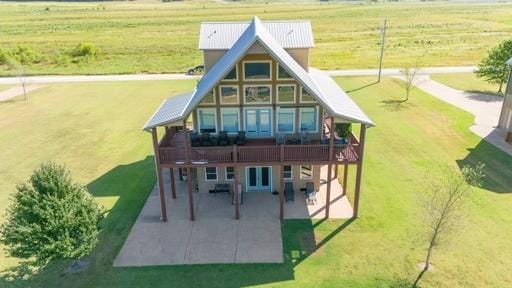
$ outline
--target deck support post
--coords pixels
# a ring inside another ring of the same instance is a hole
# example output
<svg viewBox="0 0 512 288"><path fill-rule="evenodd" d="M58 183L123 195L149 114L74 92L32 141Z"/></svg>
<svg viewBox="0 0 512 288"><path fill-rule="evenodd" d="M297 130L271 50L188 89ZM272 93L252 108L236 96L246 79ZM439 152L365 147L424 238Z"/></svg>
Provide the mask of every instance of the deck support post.
<svg viewBox="0 0 512 288"><path fill-rule="evenodd" d="M171 193L173 199L176 199L176 192L175 181L174 170L171 166L171 168L169 168L170 174Z"/></svg>
<svg viewBox="0 0 512 288"><path fill-rule="evenodd" d="M359 146L356 177L355 189L354 206L353 218L357 218L358 214L359 206L360 191L361 187L362 169L363 159L365 140L366 126L363 124L361 124L359 140Z"/></svg>
<svg viewBox="0 0 512 288"><path fill-rule="evenodd" d="M238 167L237 163L238 159L237 148L237 144L233 145L233 158L234 166L233 164L234 174L234 185L233 189L235 206L235 219L240 219L240 203L238 187Z"/></svg>
<svg viewBox="0 0 512 288"><path fill-rule="evenodd" d="M163 222L167 222L167 215L165 199L165 194L163 180L163 176L162 169L160 164L160 160L158 144L158 139L157 130L158 129L154 128L151 130L154 150L155 166L157 174L157 179L160 199L161 213L161 219Z"/></svg>
<svg viewBox="0 0 512 288"><path fill-rule="evenodd" d="M328 172L327 179L326 199L325 214L325 219L329 218L330 206L330 199L332 175L332 164L334 152L334 117L330 116L332 117L329 117L330 123L330 127L329 156Z"/></svg>
<svg viewBox="0 0 512 288"><path fill-rule="evenodd" d="M335 164L334 177L334 179L337 179L338 177L338 164Z"/></svg>
<svg viewBox="0 0 512 288"><path fill-rule="evenodd" d="M344 162L344 166L343 173L344 173L343 178L343 188L342 186L343 191L343 195L346 195L347 191L348 172L348 159L345 158Z"/></svg>
<svg viewBox="0 0 512 288"><path fill-rule="evenodd" d="M279 194L279 198L280 214L279 213L280 220L284 220L284 164L283 166L284 158L284 146L282 143L280 146L280 161L281 163L279 176L280 174L280 185L278 193Z"/></svg>
<svg viewBox="0 0 512 288"><path fill-rule="evenodd" d="M185 146L186 156L187 173L188 191L189 210L190 212L190 220L193 221L195 220L194 206L193 202L192 185L192 175L190 165L191 164L190 159L190 141L187 129L186 123L186 119L184 119L183 122L183 129Z"/></svg>

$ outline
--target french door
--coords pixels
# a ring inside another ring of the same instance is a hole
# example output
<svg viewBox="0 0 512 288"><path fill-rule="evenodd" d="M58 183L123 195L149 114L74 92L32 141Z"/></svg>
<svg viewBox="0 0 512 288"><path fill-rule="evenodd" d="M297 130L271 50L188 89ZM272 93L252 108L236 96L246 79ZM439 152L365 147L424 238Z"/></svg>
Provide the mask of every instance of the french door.
<svg viewBox="0 0 512 288"><path fill-rule="evenodd" d="M247 136L252 137L262 137L271 136L271 109L266 108L264 109L247 109L245 112L245 128Z"/></svg>
<svg viewBox="0 0 512 288"><path fill-rule="evenodd" d="M256 167L246 167L246 181L247 185L246 191L251 192L271 192L271 181L272 183L271 174L271 167L261 166Z"/></svg>

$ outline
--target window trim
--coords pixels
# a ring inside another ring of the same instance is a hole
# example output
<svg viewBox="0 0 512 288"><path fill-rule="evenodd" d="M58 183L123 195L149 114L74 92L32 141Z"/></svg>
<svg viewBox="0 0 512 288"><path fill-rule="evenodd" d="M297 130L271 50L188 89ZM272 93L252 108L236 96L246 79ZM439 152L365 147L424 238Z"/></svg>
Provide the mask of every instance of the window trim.
<svg viewBox="0 0 512 288"><path fill-rule="evenodd" d="M232 71L232 69L230 70L229 71L224 77L221 81L230 82L237 82L239 79L238 70L238 66L236 63L234 67L233 67L235 70L235 77L237 78L233 79L227 79L225 78L227 75L228 74Z"/></svg>
<svg viewBox="0 0 512 288"><path fill-rule="evenodd" d="M224 169L225 180L228 181L234 181L235 173L235 171L236 167L232 166L226 166ZM227 169L229 168L233 168L233 179L230 179L227 177L228 175Z"/></svg>
<svg viewBox="0 0 512 288"><path fill-rule="evenodd" d="M204 99L206 95L201 99L200 105L214 105L218 104L216 102L216 90L215 88L211 88L213 89L211 90L213 95L213 103L203 103Z"/></svg>
<svg viewBox="0 0 512 288"><path fill-rule="evenodd" d="M213 111L214 115L215 127L215 133L210 133L213 134L217 134L219 129L217 121L217 109L215 108L198 108L196 114L197 112L197 117L198 121L197 126L198 124L198 131L201 135L201 124L200 111Z"/></svg>
<svg viewBox="0 0 512 288"><path fill-rule="evenodd" d="M276 132L286 133L287 134L291 134L295 133L296 129L296 108L294 107L277 107L276 116ZM289 110L293 110L293 126L292 131L288 132L288 131L279 131L280 115L279 111L284 109Z"/></svg>
<svg viewBox="0 0 512 288"><path fill-rule="evenodd" d="M302 103L317 103L317 101L316 100L310 101L303 101L302 96L303 98L303 92L304 88L305 87L301 86L300 93L300 97L299 102ZM314 98L315 98L312 94L311 96Z"/></svg>
<svg viewBox="0 0 512 288"><path fill-rule="evenodd" d="M274 125L275 119L272 106L245 106L243 109L244 124L243 129L247 133L247 114L247 110L261 110L263 109L270 110L270 134L269 136L247 136L247 134L246 135L248 138L265 138L274 137L275 133Z"/></svg>
<svg viewBox="0 0 512 288"><path fill-rule="evenodd" d="M293 166L291 165L283 165L283 178L285 180L293 180ZM290 167L290 176L289 178L285 177L284 176L285 174L284 167Z"/></svg>
<svg viewBox="0 0 512 288"><path fill-rule="evenodd" d="M312 180L314 177L313 169L313 165L309 164L303 165L305 164L301 164L300 167L300 179L303 180ZM303 166L308 166L312 169L310 169L311 173L311 175L308 179L308 177L303 177L303 175L302 170Z"/></svg>
<svg viewBox="0 0 512 288"><path fill-rule="evenodd" d="M218 181L218 168L216 167L205 167L205 181L209 181L207 182L214 181ZM208 179L207 175L208 175L207 169L209 168L214 168L215 170L215 179Z"/></svg>
<svg viewBox="0 0 512 288"><path fill-rule="evenodd" d="M280 78L279 75L279 69L280 65L282 68L282 65L278 64L280 63L276 61L276 79L279 80L292 80L294 79L292 75L287 71L286 70L286 68L285 70L283 66L283 69L290 75L290 78Z"/></svg>
<svg viewBox="0 0 512 288"><path fill-rule="evenodd" d="M309 133L318 133L319 127L319 118L318 120L319 114L319 110L318 106L309 106L305 107L300 107L299 110L299 126L298 128L299 132L302 132L301 128L302 124L302 110L305 108L314 108L316 112L315 119L316 122L315 129L314 131L306 131Z"/></svg>
<svg viewBox="0 0 512 288"><path fill-rule="evenodd" d="M271 105L273 100L273 93L272 84L245 84L247 85L243 85L243 104L244 104L253 105L251 104L258 105ZM270 93L270 97L269 102L247 102L246 99L246 88L248 88L249 87L265 87L269 88Z"/></svg>
<svg viewBox="0 0 512 288"><path fill-rule="evenodd" d="M246 81L257 81L255 82L264 81L272 81L273 77L272 68L272 60L244 60L246 61L242 61L243 75L243 80ZM246 71L245 64L248 63L269 63L269 78L267 79L247 79L245 73L245 69Z"/></svg>
<svg viewBox="0 0 512 288"><path fill-rule="evenodd" d="M238 130L237 132L228 132L228 134L234 134L238 133L238 131L241 131L240 110L239 108L221 108L220 111L220 116L221 124L220 128L222 128L221 131L225 131L224 129L224 125L223 112L226 111L236 111L237 115L238 123Z"/></svg>
<svg viewBox="0 0 512 288"><path fill-rule="evenodd" d="M276 97L277 103L282 104L292 104L296 103L296 97L297 85L295 84L277 84L276 87ZM290 102L291 101L280 101L279 94L279 88L282 87L288 87L294 87L293 98L294 99Z"/></svg>
<svg viewBox="0 0 512 288"><path fill-rule="evenodd" d="M219 94L220 104L231 105L238 105L239 103L240 94L239 91L239 86L237 85L219 85L218 90L219 88ZM222 88L223 88L226 87L235 88L237 92L236 95L236 103L225 103L223 102L222 93Z"/></svg>

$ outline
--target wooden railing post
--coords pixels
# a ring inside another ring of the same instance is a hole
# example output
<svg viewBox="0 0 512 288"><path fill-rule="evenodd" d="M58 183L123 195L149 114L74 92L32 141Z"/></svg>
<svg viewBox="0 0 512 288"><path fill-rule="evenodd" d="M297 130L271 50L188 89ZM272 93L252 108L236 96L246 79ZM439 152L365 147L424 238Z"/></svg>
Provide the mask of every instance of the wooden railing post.
<svg viewBox="0 0 512 288"><path fill-rule="evenodd" d="M190 219L192 221L196 220L195 219L194 207L193 202L192 185L192 181L190 155L190 141L186 124L186 119L183 120L184 141L186 153L186 161L188 189L188 199L189 203Z"/></svg>
<svg viewBox="0 0 512 288"><path fill-rule="evenodd" d="M157 128L154 128L151 130L155 157L155 164L157 175L157 179L159 190L160 201L161 211L161 218L163 222L167 222L167 215L165 199L165 194L163 180L163 176L162 169L160 163L160 157L158 141Z"/></svg>

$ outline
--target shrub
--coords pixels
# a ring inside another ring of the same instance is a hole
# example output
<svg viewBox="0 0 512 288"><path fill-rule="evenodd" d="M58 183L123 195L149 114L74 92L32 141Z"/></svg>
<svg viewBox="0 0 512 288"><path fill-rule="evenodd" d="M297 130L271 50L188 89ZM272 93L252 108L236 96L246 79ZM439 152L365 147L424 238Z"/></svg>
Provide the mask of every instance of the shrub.
<svg viewBox="0 0 512 288"><path fill-rule="evenodd" d="M64 167L50 162L42 164L38 169L34 171L30 178L26 183L18 185L11 204L8 209L5 223L0 228L0 241L8 247L9 253L13 256L27 259L32 257L39 263L44 263L52 259L79 258L90 253L96 244L99 232L99 224L102 218L102 211L84 187L73 182L69 172Z"/></svg>
<svg viewBox="0 0 512 288"><path fill-rule="evenodd" d="M93 58L99 54L99 50L94 44L90 43L86 43L82 42L69 52L70 56L75 58L79 57L88 58Z"/></svg>
<svg viewBox="0 0 512 288"><path fill-rule="evenodd" d="M9 61L10 56L7 51L1 48L0 49L0 65L6 65L10 62Z"/></svg>
<svg viewBox="0 0 512 288"><path fill-rule="evenodd" d="M31 47L25 46L17 46L17 47L12 54L12 58L14 58L17 62L25 65L28 64L40 63L42 61L42 57L38 52L34 51Z"/></svg>

